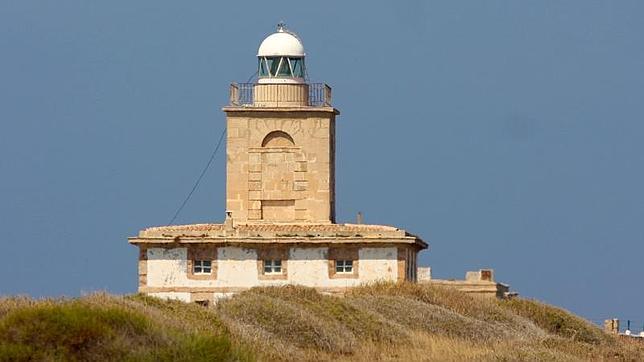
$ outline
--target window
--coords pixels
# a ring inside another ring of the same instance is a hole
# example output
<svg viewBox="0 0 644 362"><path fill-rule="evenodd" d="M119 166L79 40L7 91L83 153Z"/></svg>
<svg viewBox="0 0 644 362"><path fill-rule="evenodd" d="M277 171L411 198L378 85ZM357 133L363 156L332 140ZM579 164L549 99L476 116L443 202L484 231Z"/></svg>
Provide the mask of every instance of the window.
<svg viewBox="0 0 644 362"><path fill-rule="evenodd" d="M353 271L353 261L351 260L336 260L335 266L336 272L337 273L352 273Z"/></svg>
<svg viewBox="0 0 644 362"><path fill-rule="evenodd" d="M204 307L208 307L210 303L209 304L209 300L196 300L195 302L196 304L201 306Z"/></svg>
<svg viewBox="0 0 644 362"><path fill-rule="evenodd" d="M289 58L292 68L294 77L304 78L304 73L303 66L304 58Z"/></svg>
<svg viewBox="0 0 644 362"><path fill-rule="evenodd" d="M359 267L360 260L359 255L359 247L347 245L342 246L330 247L328 250L328 275L330 279L359 279L360 268Z"/></svg>
<svg viewBox="0 0 644 362"><path fill-rule="evenodd" d="M268 69L265 58L260 58L259 61L259 76L269 76Z"/></svg>
<svg viewBox="0 0 644 362"><path fill-rule="evenodd" d="M288 58L284 57L281 60L281 65L277 74L277 76L283 76L290 77L292 74L289 64Z"/></svg>
<svg viewBox="0 0 644 362"><path fill-rule="evenodd" d="M282 272L282 264L281 260L264 260L264 274L281 274Z"/></svg>
<svg viewBox="0 0 644 362"><path fill-rule="evenodd" d="M267 57L267 62L271 77L272 76L276 76L280 62L281 58L279 57Z"/></svg>
<svg viewBox="0 0 644 362"><path fill-rule="evenodd" d="M260 77L295 77L304 78L305 73L304 66L304 58L296 57L288 57L271 56L267 57L260 57L258 64L258 73Z"/></svg>
<svg viewBox="0 0 644 362"><path fill-rule="evenodd" d="M212 261L210 260L194 260L193 267L193 273L196 274L211 274L212 270Z"/></svg>
<svg viewBox="0 0 644 362"><path fill-rule="evenodd" d="M186 270L188 279L197 280L217 280L217 262L218 256L217 247L212 245L203 244L201 245L190 245L187 249L187 257Z"/></svg>
<svg viewBox="0 0 644 362"><path fill-rule="evenodd" d="M257 255L256 263L257 267L257 276L259 280L288 280L288 270L289 248L282 246L272 245L267 247L260 247L256 249Z"/></svg>

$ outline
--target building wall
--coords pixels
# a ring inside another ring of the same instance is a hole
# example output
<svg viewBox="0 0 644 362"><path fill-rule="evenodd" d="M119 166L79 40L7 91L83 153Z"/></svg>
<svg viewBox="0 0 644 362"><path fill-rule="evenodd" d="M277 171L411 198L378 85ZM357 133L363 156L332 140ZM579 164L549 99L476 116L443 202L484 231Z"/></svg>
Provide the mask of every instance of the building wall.
<svg viewBox="0 0 644 362"><path fill-rule="evenodd" d="M171 300L179 300L185 302L191 302L191 293L189 292L157 292L155 293L147 293L151 296L153 296L159 298Z"/></svg>
<svg viewBox="0 0 644 362"><path fill-rule="evenodd" d="M214 278L194 279L189 277L189 251L187 247L168 248L150 247L141 253L146 267L139 270L146 273L145 284L140 286L144 292L166 298L174 298L184 300L191 300L190 293L200 292L217 293L223 295L256 286L295 284L331 290L340 289L374 281L396 281L406 278L398 273L401 268L399 250L396 246L379 247L339 248L335 247L330 251L328 247L289 247L286 251L289 259L283 261L283 267L286 271L286 277L278 279L262 279L260 254L271 251L271 247L255 248L245 248L237 246L212 246L216 251L217 259L213 264ZM355 251L357 259L354 263L354 275L335 275L332 262L329 255L346 252L351 253Z"/></svg>
<svg viewBox="0 0 644 362"><path fill-rule="evenodd" d="M242 223L268 221L291 222L318 222L326 223L334 221L334 172L335 114L330 111L227 111L227 209L235 220ZM268 142L271 133L282 132L289 141L279 140Z"/></svg>

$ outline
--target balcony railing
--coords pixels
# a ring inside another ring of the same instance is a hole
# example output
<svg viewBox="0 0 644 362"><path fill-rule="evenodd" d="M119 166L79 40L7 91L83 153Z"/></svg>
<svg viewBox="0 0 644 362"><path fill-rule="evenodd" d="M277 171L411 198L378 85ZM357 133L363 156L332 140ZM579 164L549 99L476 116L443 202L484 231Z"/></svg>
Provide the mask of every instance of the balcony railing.
<svg viewBox="0 0 644 362"><path fill-rule="evenodd" d="M269 84L247 83L232 83L230 87L230 104L234 106L285 106L300 102L302 106L320 107L331 107L331 87L323 83L291 84ZM262 91L260 96L256 87L271 86L270 91Z"/></svg>

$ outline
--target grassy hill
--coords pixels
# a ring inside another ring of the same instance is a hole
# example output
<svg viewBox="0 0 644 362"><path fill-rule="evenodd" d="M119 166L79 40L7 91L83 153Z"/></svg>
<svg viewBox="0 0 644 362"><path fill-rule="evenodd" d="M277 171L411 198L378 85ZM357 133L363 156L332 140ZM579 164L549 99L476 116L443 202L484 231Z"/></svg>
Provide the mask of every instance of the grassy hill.
<svg viewBox="0 0 644 362"><path fill-rule="evenodd" d="M0 298L0 360L244 360L425 360L588 360L593 359L644 360L644 343L622 340L604 333L594 325L561 309L524 299L501 301L480 299L450 289L414 284L379 284L357 288L344 297L322 295L312 289L300 287L255 288L208 308L138 295L124 297L96 294L77 299L49 300L34 300L26 298Z"/></svg>

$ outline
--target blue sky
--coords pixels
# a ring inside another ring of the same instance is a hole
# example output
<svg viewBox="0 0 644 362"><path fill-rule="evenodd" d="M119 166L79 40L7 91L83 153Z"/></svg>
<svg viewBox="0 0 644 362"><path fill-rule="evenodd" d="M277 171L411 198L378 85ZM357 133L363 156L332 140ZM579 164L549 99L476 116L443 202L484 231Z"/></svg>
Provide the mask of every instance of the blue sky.
<svg viewBox="0 0 644 362"><path fill-rule="evenodd" d="M362 210L366 222L397 225L424 237L432 246L419 260L432 267L435 277L462 278L466 270L493 267L498 279L512 285L521 294L564 307L592 319L613 317L643 321L641 267L644 256L644 142L644 46L644 2L575 1L307 2L171 2L4 1L0 3L0 241L0 294L71 295L101 289L120 294L136 291L136 249L125 241L143 227L167 223L201 171L223 128L229 82L247 80L255 70L257 45L282 19L304 39L310 78L333 86L334 105L342 111L337 123L337 220L350 222ZM219 155L177 222L220 222L224 215L225 163Z"/></svg>

